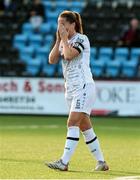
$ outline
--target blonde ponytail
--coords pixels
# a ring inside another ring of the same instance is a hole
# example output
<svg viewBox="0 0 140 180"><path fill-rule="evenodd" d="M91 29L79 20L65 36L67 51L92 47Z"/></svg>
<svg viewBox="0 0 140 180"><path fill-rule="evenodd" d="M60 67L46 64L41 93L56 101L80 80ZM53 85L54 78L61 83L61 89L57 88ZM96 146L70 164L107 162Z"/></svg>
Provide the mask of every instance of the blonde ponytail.
<svg viewBox="0 0 140 180"><path fill-rule="evenodd" d="M76 23L75 21L76 25L76 31L82 34L83 34L82 20L80 14L76 12L74 12L74 13L76 17Z"/></svg>

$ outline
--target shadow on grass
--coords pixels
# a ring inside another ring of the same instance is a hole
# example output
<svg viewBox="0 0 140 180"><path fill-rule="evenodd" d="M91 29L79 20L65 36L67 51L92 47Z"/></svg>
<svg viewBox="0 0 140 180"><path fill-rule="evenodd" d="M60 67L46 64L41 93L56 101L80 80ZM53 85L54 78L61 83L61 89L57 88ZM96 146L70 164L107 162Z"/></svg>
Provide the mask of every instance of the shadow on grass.
<svg viewBox="0 0 140 180"><path fill-rule="evenodd" d="M81 175L81 173L85 176L83 177L84 179L87 174L87 177L90 173L90 175L97 174L95 175L102 174L106 174L106 176L117 176L115 177L122 176L135 176L140 175L140 173L132 171L124 171L116 170L102 171L98 171L90 170L92 171L80 170L76 170L70 169L69 171L65 171L65 172L70 173L76 173L74 174L80 173ZM26 159L25 160L21 159L14 159L2 158L0 159L1 163L3 161L10 162L25 163L31 163L42 164L43 166L44 162L45 161L40 160L36 160ZM58 172L62 172L63 174L63 171L56 171Z"/></svg>
<svg viewBox="0 0 140 180"><path fill-rule="evenodd" d="M140 173L137 172L127 171L111 170L107 171L93 171L95 170L91 171L87 171L75 170L69 170L68 172L76 173L80 173L87 174L85 173L92 174L105 174L111 176L117 176L115 177L122 176L135 176L140 175Z"/></svg>

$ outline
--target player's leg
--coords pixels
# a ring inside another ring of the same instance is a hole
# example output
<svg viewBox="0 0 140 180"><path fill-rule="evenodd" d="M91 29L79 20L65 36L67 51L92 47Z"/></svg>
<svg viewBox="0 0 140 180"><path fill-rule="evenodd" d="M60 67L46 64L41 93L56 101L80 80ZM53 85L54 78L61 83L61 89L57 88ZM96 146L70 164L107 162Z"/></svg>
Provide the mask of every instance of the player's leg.
<svg viewBox="0 0 140 180"><path fill-rule="evenodd" d="M67 136L65 145L63 154L61 158L60 159L60 160L52 162L45 162L45 163L49 168L56 169L64 171L67 171L68 169L68 164L70 160L70 159L74 152L79 140L79 126L85 115L84 113L78 112L71 112L69 115L67 126L68 126Z"/></svg>
<svg viewBox="0 0 140 180"><path fill-rule="evenodd" d="M84 113L80 112L71 112L68 119L67 126L68 128L67 132L67 136L64 150L63 154L61 158L64 164L69 164L67 163L71 160L70 159L74 152L79 140L79 127L81 122L84 118Z"/></svg>
<svg viewBox="0 0 140 180"><path fill-rule="evenodd" d="M91 124L91 122L89 116L87 115L81 122L80 126L80 130L81 130L84 137L85 142L88 146L91 152L95 157L97 161L104 161L103 153L102 152L100 146L99 141L95 133Z"/></svg>
<svg viewBox="0 0 140 180"><path fill-rule="evenodd" d="M95 102L95 96L96 98L95 89L95 85L93 84L87 84L84 89L84 92L80 99L81 99L81 103L83 107L83 111L85 112L85 115L81 122L80 127L80 128L83 133L84 138L86 143L90 150L92 154L96 159L98 163L96 167L96 170L106 170L109 168L105 166L105 162L104 159L103 154L100 147L99 141L95 133L90 120L90 116L89 116L92 109L93 105ZM100 166L98 165L99 163L100 165Z"/></svg>
<svg viewBox="0 0 140 180"><path fill-rule="evenodd" d="M89 116L87 115L88 116L84 116L86 117L82 119L80 126L80 130L81 130L85 140L85 142L87 145L90 151L97 161L97 165L95 169L96 170L102 170L104 171L109 169L109 168L105 161L104 162L104 157L102 152L101 149L99 141L92 127L92 126Z"/></svg>

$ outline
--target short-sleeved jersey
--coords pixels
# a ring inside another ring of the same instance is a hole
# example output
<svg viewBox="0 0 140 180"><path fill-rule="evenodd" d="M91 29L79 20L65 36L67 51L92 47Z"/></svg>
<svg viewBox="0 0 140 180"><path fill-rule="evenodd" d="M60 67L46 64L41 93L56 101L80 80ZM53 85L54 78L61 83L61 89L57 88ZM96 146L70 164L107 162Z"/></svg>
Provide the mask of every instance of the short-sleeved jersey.
<svg viewBox="0 0 140 180"><path fill-rule="evenodd" d="M65 81L65 86L67 93L72 93L81 89L84 85L89 83L93 83L92 73L91 72L89 64L90 64L90 44L88 39L87 36L79 33L77 33L69 40L68 41L69 45L76 49L79 53L79 55L75 58L70 61L64 59L63 56L63 45L61 42L60 45L59 49L62 57L62 63L63 73Z"/></svg>

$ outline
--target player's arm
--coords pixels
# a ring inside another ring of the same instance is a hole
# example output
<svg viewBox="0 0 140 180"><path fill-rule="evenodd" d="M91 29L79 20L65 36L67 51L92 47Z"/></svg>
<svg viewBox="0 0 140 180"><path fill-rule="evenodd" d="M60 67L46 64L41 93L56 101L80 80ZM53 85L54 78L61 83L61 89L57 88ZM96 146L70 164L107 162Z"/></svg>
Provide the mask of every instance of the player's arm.
<svg viewBox="0 0 140 180"><path fill-rule="evenodd" d="M65 59L69 61L73 59L78 56L81 52L81 51L78 47L74 46L70 46L67 41L63 41L63 49L64 59Z"/></svg>
<svg viewBox="0 0 140 180"><path fill-rule="evenodd" d="M60 38L58 31L57 32L56 36L57 36L55 44L51 51L49 55L49 63L52 64L56 64L58 62L60 54L59 51L59 47L61 39Z"/></svg>

